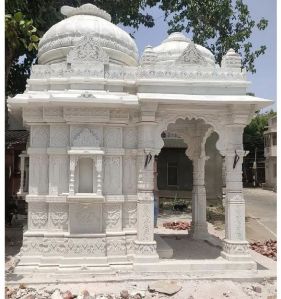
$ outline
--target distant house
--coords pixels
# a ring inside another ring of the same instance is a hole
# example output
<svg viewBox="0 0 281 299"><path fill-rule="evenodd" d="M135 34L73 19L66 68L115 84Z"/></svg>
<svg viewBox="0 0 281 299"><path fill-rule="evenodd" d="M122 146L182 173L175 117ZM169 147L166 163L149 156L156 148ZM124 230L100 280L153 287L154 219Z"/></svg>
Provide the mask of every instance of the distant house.
<svg viewBox="0 0 281 299"><path fill-rule="evenodd" d="M270 119L269 118L268 126L267 130L264 133L264 154L266 159L265 162L265 185L264 183L263 188L276 190L277 176L277 116L275 116Z"/></svg>

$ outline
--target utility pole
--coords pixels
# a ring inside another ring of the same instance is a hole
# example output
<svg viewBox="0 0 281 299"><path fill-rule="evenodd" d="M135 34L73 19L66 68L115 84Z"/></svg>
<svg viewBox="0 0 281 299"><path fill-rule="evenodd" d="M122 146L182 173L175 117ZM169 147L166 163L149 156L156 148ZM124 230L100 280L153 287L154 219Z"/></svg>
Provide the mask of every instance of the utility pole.
<svg viewBox="0 0 281 299"><path fill-rule="evenodd" d="M257 160L256 162L257 158L257 149L255 146L255 158L253 164L253 186L256 187L257 181Z"/></svg>

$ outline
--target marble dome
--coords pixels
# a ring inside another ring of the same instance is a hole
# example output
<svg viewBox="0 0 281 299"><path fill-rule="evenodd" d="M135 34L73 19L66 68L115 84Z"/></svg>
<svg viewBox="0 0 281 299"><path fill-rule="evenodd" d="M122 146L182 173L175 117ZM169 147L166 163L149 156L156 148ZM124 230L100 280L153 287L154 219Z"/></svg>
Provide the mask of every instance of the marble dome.
<svg viewBox="0 0 281 299"><path fill-rule="evenodd" d="M107 54L109 57L109 63L123 65L136 66L138 61L138 50L134 41L130 36L130 35L111 22L111 16L106 12L91 4L85 4L77 8L75 8L68 6L63 6L61 9L61 13L67 17L67 18L52 26L44 35L39 42L38 55L39 64L51 64L66 61L67 55L72 48L85 36L90 36L97 40L97 42Z"/></svg>
<svg viewBox="0 0 281 299"><path fill-rule="evenodd" d="M195 44L181 32L174 32L167 37L161 44L151 49L157 58L156 63L163 64L168 64L173 63L179 59L184 52L188 47L189 45L193 44L198 52L204 60L207 65L215 65L215 59L213 54L207 49L202 46Z"/></svg>

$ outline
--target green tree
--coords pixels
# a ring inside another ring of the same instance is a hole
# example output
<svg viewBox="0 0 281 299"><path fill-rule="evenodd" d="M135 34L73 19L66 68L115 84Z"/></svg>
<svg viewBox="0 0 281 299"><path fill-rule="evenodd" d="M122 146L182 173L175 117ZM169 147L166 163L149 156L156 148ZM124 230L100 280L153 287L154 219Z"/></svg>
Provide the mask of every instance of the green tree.
<svg viewBox="0 0 281 299"><path fill-rule="evenodd" d="M250 153L254 153L255 152L255 148L259 149L260 152L264 150L264 135L263 135L265 130L268 125L268 120L272 117L276 115L277 114L273 110L269 111L270 112L259 114L259 113L251 120L250 124L246 126L244 130L243 139L244 149L250 151Z"/></svg>
<svg viewBox="0 0 281 299"><path fill-rule="evenodd" d="M256 73L255 62L256 58L265 53L266 46L262 45L258 48L254 50L250 39L254 29L263 30L267 27L268 21L263 18L257 22L252 19L247 5L241 0L161 0L159 6L164 12L169 25L169 32L180 31L185 31L192 34L193 41L209 49L215 56L216 61L220 63L224 54L231 48L232 48L242 56L242 65L248 72ZM148 4L152 6L156 5L160 1L154 0L148 0Z"/></svg>

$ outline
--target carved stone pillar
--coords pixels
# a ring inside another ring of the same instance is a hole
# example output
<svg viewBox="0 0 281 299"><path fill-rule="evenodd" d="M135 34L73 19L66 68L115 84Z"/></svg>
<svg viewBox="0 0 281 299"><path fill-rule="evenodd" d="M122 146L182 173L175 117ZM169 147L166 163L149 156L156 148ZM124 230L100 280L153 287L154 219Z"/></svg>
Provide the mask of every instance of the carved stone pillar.
<svg viewBox="0 0 281 299"><path fill-rule="evenodd" d="M25 163L25 159L27 156L26 151L24 151L19 155L20 159L20 171L21 175L20 180L20 188L18 192L19 196L20 195L24 193L24 179Z"/></svg>
<svg viewBox="0 0 281 299"><path fill-rule="evenodd" d="M191 234L193 238L198 239L206 239L208 235L208 231L206 217L206 199L205 176L205 161L209 158L205 156L198 156L193 158L193 179L192 202L192 223Z"/></svg>
<svg viewBox="0 0 281 299"><path fill-rule="evenodd" d="M229 260L251 260L248 247L248 243L245 236L245 204L242 187L242 167L243 157L245 153L243 149L242 139L243 127L232 126L229 131L229 136L225 158L226 180L225 218L225 236L222 255L225 258Z"/></svg>
<svg viewBox="0 0 281 299"><path fill-rule="evenodd" d="M96 166L95 164L96 168L97 178L96 184L97 182L97 187L96 191L97 195L102 195L103 186L102 185L102 156L100 155L99 154L96 158L96 164L95 162Z"/></svg>
<svg viewBox="0 0 281 299"><path fill-rule="evenodd" d="M154 172L153 168L154 158L154 152L153 148L154 142L153 136L155 127L155 123L143 123L139 126L138 139L138 148L139 146L137 157L138 185L137 218L137 239L135 242L135 262L157 262L159 259L156 249L156 243L154 240L154 195L153 191L154 187Z"/></svg>
<svg viewBox="0 0 281 299"><path fill-rule="evenodd" d="M69 180L69 195L72 196L74 195L75 191L74 192L75 186L75 169L77 164L78 158L77 156L73 155L71 155L70 158L70 163Z"/></svg>

